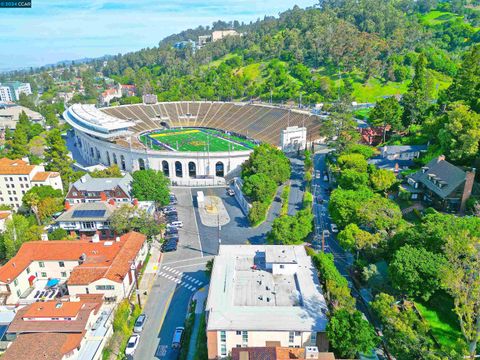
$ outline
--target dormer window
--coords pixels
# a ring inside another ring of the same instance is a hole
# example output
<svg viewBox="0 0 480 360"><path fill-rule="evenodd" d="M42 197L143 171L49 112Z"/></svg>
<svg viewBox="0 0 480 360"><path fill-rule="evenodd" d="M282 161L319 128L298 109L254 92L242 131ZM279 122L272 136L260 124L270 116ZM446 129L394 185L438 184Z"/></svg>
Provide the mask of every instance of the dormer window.
<svg viewBox="0 0 480 360"><path fill-rule="evenodd" d="M422 173L426 173L429 169L428 167L422 167Z"/></svg>

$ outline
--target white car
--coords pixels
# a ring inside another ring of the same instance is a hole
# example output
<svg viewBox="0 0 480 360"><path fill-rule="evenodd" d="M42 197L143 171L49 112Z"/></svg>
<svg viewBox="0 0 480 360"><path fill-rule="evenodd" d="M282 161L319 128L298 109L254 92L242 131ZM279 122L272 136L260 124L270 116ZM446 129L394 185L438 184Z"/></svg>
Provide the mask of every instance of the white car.
<svg viewBox="0 0 480 360"><path fill-rule="evenodd" d="M174 221L172 222L168 224L167 223L167 228L183 228L183 222L181 221Z"/></svg>
<svg viewBox="0 0 480 360"><path fill-rule="evenodd" d="M125 354L128 355L132 355L134 354L139 342L140 336L139 334L133 334L129 339L125 350Z"/></svg>
<svg viewBox="0 0 480 360"><path fill-rule="evenodd" d="M330 235L330 231L326 229L324 231L323 229L323 234L324 238L328 238Z"/></svg>
<svg viewBox="0 0 480 360"><path fill-rule="evenodd" d="M336 224L332 223L331 224L331 230L333 233L337 233L338 232L338 228Z"/></svg>

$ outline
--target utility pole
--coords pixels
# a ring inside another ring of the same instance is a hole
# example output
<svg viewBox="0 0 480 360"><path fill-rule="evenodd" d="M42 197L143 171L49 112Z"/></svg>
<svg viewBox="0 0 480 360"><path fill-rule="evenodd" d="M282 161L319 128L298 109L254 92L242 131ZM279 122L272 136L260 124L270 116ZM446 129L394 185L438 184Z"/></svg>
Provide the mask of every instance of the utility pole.
<svg viewBox="0 0 480 360"><path fill-rule="evenodd" d="M139 286L138 275L137 269L134 262L132 261L130 269L133 271L135 280L136 290L138 304L140 308L142 307L141 302Z"/></svg>

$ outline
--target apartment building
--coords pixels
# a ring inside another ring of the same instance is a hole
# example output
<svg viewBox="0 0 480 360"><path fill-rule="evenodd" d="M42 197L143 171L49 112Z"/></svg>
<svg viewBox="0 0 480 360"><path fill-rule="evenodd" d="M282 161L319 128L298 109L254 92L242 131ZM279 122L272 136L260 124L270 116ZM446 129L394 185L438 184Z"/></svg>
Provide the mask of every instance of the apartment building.
<svg viewBox="0 0 480 360"><path fill-rule="evenodd" d="M277 346L295 348L303 348L307 346L315 346L321 351L328 351L328 341L325 334L327 322L327 307L315 269L303 246L287 246L221 245L214 262L206 308L207 316L208 359L225 358L231 354L233 348L246 347L260 347Z"/></svg>
<svg viewBox="0 0 480 360"><path fill-rule="evenodd" d="M118 178L94 178L87 174L83 176L70 187L65 200L71 204L106 201L112 200L116 202L128 202L132 201L131 192L131 186L133 179L131 175L127 173L125 176Z"/></svg>
<svg viewBox="0 0 480 360"><path fill-rule="evenodd" d="M90 239L69 241L35 241L24 243L16 255L0 268L0 296L4 304L15 304L36 301L38 291L42 292L51 287L48 282L53 280L60 285L66 286L70 295L75 296L83 294L103 294L105 301L117 302L128 296L132 291L134 284L134 269L142 267L148 251L146 236L136 232L131 232L110 241L100 241L97 235Z"/></svg>
<svg viewBox="0 0 480 360"><path fill-rule="evenodd" d="M33 165L29 164L28 160L24 160L18 159L14 160L3 158L0 161L0 204L9 205L16 211L22 204L23 195L33 186L41 186L48 185L55 189L63 189L61 177L59 173L46 171L43 165Z"/></svg>
<svg viewBox="0 0 480 360"><path fill-rule="evenodd" d="M17 81L11 81L0 84L0 101L7 102L18 101L20 98L20 94L28 95L32 94L30 83L24 83Z"/></svg>
<svg viewBox="0 0 480 360"><path fill-rule="evenodd" d="M104 310L101 311L103 303L102 295L81 295L77 297L65 298L51 301L37 302L18 309L15 317L7 329L6 339L13 342L2 355L2 359L10 360L17 359L27 360L46 359L59 360L68 359L72 360L83 359L99 359L108 335L112 331Z"/></svg>

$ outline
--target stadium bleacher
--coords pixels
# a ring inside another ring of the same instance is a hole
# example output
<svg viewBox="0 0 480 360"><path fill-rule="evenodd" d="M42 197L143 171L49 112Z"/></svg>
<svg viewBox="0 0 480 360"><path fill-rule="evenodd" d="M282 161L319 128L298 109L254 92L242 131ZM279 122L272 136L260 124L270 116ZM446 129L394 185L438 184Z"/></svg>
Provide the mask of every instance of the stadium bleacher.
<svg viewBox="0 0 480 360"><path fill-rule="evenodd" d="M288 126L306 126L309 141L318 138L321 122L320 118L307 112L301 112L284 108L255 104L215 102L192 102L176 102L160 103L153 105L138 104L132 105L126 105L101 109L104 113L123 119L129 119L134 120L136 124L132 130L136 133L154 130L160 128L162 123L166 123L170 127L207 127L230 131L241 134L259 141L279 145L281 131ZM134 147L142 146L139 142L135 141Z"/></svg>

